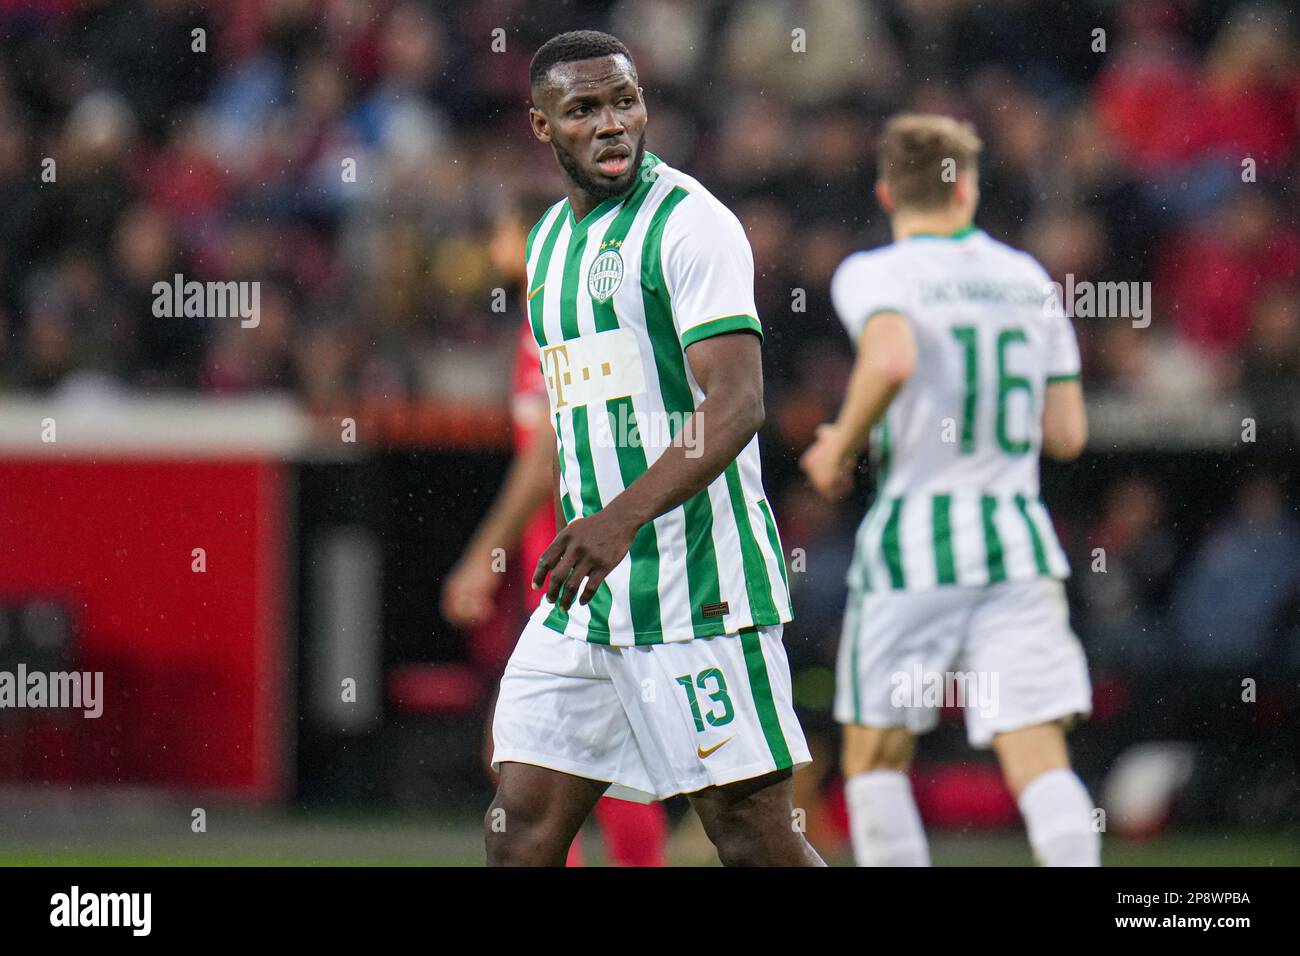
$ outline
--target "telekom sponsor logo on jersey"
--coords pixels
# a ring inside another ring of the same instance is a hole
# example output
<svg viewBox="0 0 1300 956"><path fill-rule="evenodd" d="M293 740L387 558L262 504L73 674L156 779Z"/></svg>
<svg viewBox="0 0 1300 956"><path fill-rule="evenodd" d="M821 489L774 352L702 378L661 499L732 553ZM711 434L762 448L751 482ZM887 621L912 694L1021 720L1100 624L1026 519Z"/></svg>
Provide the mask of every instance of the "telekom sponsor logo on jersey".
<svg viewBox="0 0 1300 956"><path fill-rule="evenodd" d="M948 672L926 671L918 663L909 671L897 671L890 676L891 693L890 698L891 706L898 708L973 707L984 717L996 717L999 711L998 697L999 675L995 672Z"/></svg>
<svg viewBox="0 0 1300 956"><path fill-rule="evenodd" d="M541 349L542 366L553 414L581 406L600 406L612 399L631 397L645 392L644 371L635 335L628 329L617 329L566 341L562 344ZM591 441L598 447L617 448L643 447L662 448L676 441L685 447L687 457L698 457L702 452L698 415L688 411L635 411L629 403L619 403L616 408L609 408L609 416L593 416Z"/></svg>
<svg viewBox="0 0 1300 956"><path fill-rule="evenodd" d="M553 413L576 406L598 404L611 399L636 395L645 392L644 373L635 334L629 330L621 328L577 338L541 350L542 367Z"/></svg>

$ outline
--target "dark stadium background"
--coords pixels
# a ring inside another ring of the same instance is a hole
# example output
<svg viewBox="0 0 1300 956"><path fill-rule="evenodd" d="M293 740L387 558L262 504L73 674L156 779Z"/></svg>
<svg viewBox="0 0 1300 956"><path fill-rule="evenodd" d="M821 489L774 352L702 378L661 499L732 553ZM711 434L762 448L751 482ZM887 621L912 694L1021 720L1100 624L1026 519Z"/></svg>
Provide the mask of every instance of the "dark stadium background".
<svg viewBox="0 0 1300 956"><path fill-rule="evenodd" d="M1300 26L1284 4L1184 1L1143 3L893 0L355 2L351 0L0 2L0 667L103 670L105 717L0 710L0 862L481 862L478 821L491 792L480 754L488 696L518 627L520 595L509 589L494 622L474 634L453 630L437 614L438 586L498 485L509 457L508 369L520 317L521 236L561 189L551 152L531 140L526 123L527 63L540 42L567 28L609 29L632 46L650 105L649 148L700 179L742 218L754 250L766 377L765 476L788 552L803 548L807 570L794 576L796 622L785 631L802 715L820 760L800 786L815 843L847 861L829 702L846 564L871 477L842 509L820 503L801 482L796 457L838 405L852 356L826 295L829 275L848 251L889 241L872 197L874 137L887 115L908 108L968 117L984 137L979 225L1034 254L1058 280L1152 282L1153 320L1077 319L1094 427L1089 452L1070 467L1044 466L1044 492L1072 561L1071 612L1092 664L1097 713L1073 738L1079 770L1109 816L1104 855L1109 863L1295 863L1300 810L1300 494L1295 467L1300 418L1300 227L1294 183L1300 170ZM1017 814L988 756L968 752L956 713L922 744L914 784L941 863L1028 863ZM155 318L151 287L179 272L188 279L260 282L260 325L244 329L236 318ZM708 859L684 836L672 859Z"/></svg>

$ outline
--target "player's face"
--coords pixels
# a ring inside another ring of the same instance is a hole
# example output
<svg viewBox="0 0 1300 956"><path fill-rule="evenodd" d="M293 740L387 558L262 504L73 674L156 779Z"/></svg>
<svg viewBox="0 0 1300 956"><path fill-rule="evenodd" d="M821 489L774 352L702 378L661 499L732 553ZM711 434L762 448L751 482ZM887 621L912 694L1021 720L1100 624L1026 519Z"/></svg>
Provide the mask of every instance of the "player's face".
<svg viewBox="0 0 1300 956"><path fill-rule="evenodd" d="M558 64L550 70L549 81L531 117L535 134L541 141L550 143L567 177L593 199L602 200L623 194L632 186L644 153L644 131L648 113L629 60L621 56L609 56Z"/></svg>

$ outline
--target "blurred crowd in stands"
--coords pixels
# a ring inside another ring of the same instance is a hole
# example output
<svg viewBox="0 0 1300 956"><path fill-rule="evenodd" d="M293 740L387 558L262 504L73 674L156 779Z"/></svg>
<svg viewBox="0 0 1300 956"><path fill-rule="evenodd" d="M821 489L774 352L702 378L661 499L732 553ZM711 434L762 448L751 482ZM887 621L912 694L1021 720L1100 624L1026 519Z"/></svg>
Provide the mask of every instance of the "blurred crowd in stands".
<svg viewBox="0 0 1300 956"><path fill-rule="evenodd" d="M1300 397L1300 63L1296 16L1288 4L1202 0L1031 2L1027 0L436 0L209 0L0 0L0 391L70 394L180 390L221 395L287 390L314 408L377 400L504 403L521 307L523 235L562 188L550 149L533 141L526 121L528 60L542 41L562 30L594 26L620 35L634 51L650 112L648 148L700 179L740 216L754 249L758 307L766 331L768 484L780 502L787 546L804 546L827 567L849 552L844 515L812 500L793 467L799 452L840 401L852 354L827 297L829 275L849 251L890 241L887 222L873 203L873 138L887 116L904 109L946 112L973 120L985 141L978 222L993 236L1030 250L1059 282L1151 282L1151 325L1141 329L1126 318L1077 318L1087 389L1140 401L1245 402L1293 416ZM1205 615L1244 635L1295 586L1300 538L1282 477L1246 487L1194 562L1170 536L1169 505L1157 480L1139 475L1109 484L1075 537L1076 563L1105 546L1112 566L1086 583L1100 633L1123 617L1118 647L1133 648L1149 614L1169 626ZM187 279L260 281L260 325L246 330L236 319L154 318L152 286L179 273ZM810 574L799 614L833 641L842 599L841 578ZM1273 603L1241 590L1246 579Z"/></svg>
<svg viewBox="0 0 1300 956"><path fill-rule="evenodd" d="M846 347L825 295L829 273L850 250L888 241L887 225L872 201L873 137L884 117L903 108L945 111L974 120L985 140L980 223L993 235L1031 250L1059 281L1152 281L1153 324L1146 330L1120 320L1079 320L1090 386L1182 398L1293 385L1300 376L1300 237L1294 181L1300 170L1300 73L1294 21L1281 6L1187 0L1133 4L950 0L620 0L437 2L334 0L78 0L0 2L0 381L6 389L57 389L87 375L132 388L180 388L226 393L288 388L314 401L364 395L456 398L469 375L448 366L501 367L519 318L517 237L561 191L552 156L527 131L527 66L533 49L555 32L580 25L608 28L633 46L650 107L649 146L699 178L740 214L753 244L772 395L817 402L840 388ZM179 271L187 278L261 280L263 319L253 331L222 320L154 319L151 286ZM55 160L53 183L42 178L44 158Z"/></svg>

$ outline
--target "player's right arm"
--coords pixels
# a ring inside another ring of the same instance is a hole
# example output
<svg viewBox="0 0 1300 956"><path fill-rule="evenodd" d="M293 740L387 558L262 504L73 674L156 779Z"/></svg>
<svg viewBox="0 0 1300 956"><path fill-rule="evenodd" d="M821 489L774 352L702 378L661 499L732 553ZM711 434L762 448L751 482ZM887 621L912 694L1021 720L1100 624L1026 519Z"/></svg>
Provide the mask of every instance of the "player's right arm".
<svg viewBox="0 0 1300 956"><path fill-rule="evenodd" d="M607 575L625 556L638 529L706 488L735 460L763 424L762 373L760 339L749 331L735 331L695 341L684 350L685 360L705 396L693 412L691 427L680 430L673 441L640 476L598 512L572 522L560 532L539 561L533 580L534 589L547 584L547 599L567 610L577 596L583 604L588 604ZM695 441L688 444L685 436L693 433ZM587 583L579 596L578 586L585 579Z"/></svg>
<svg viewBox="0 0 1300 956"><path fill-rule="evenodd" d="M855 346L857 355L845 397L835 423L819 427L816 440L799 461L815 491L832 500L843 497L851 486L851 473L858 457L868 444L871 430L885 415L891 402L913 373L917 355L916 339L906 314L907 286L897 268L893 268L877 254L860 252L849 256L836 270L829 289L834 308Z"/></svg>
<svg viewBox="0 0 1300 956"><path fill-rule="evenodd" d="M753 256L743 227L735 216L705 193L686 190L687 196L678 203L663 227L660 257L664 286L670 297L670 315L684 362L703 395L674 439L643 472L601 510L572 522L562 530L540 560L533 578L534 587L547 586L547 598L567 611L575 598L587 605L607 575L624 558L639 528L709 487L751 442L764 421L761 331L755 301Z"/></svg>
<svg viewBox="0 0 1300 956"><path fill-rule="evenodd" d="M851 480L850 475L858 457L867 446L871 430L883 417L894 398L914 371L916 362L916 343L908 319L898 311L884 310L869 317L859 335L857 356L842 406L835 423L819 427L816 441L803 455L800 463L814 488L825 497L836 499L847 493Z"/></svg>

